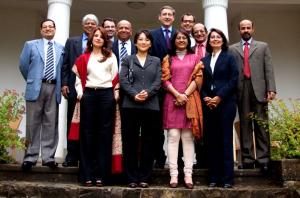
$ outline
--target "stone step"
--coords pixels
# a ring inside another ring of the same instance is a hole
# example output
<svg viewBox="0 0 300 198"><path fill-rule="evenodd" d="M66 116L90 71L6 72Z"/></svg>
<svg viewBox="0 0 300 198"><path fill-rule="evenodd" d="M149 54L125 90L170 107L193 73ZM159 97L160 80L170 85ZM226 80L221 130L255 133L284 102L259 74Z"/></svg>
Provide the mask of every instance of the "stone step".
<svg viewBox="0 0 300 198"><path fill-rule="evenodd" d="M77 183L78 168L67 168L59 166L58 168L53 170L47 167L39 165L33 167L31 171L27 172L23 172L21 169L20 164L0 164L0 181L6 180L27 181L55 182L56 183ZM243 170L235 169L235 184L244 185L253 185L251 184L260 185L277 185L279 181L274 180L273 178L264 176L260 173L259 169ZM168 184L170 178L169 175L169 171L166 167L165 169L154 169L151 183L159 185L163 185ZM205 169L195 169L193 174L193 178L195 185L207 185L207 177L208 171ZM126 183L123 175L115 175L112 179L114 184L124 184ZM183 175L181 172L179 176L179 181L183 181Z"/></svg>
<svg viewBox="0 0 300 198"><path fill-rule="evenodd" d="M237 184L233 189L215 188L209 188L205 185L197 185L191 190L184 188L182 185L175 189L169 187L165 185L152 185L148 188L138 188L132 189L125 186L85 187L72 183L41 182L15 181L0 181L0 197L31 197L64 198L74 198L78 197L85 198L89 197L96 198L164 198L236 198L299 198L299 192L286 187L257 185L245 185Z"/></svg>

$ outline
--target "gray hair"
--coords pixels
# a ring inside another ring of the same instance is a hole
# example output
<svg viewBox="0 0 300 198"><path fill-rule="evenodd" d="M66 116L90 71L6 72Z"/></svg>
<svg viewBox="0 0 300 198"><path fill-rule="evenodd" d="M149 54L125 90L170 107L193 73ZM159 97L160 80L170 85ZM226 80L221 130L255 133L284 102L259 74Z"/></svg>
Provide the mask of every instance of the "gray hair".
<svg viewBox="0 0 300 198"><path fill-rule="evenodd" d="M83 24L88 20L92 20L96 22L96 26L97 25L99 24L98 17L97 19L96 15L92 14L88 14L84 16L82 20L82 24Z"/></svg>

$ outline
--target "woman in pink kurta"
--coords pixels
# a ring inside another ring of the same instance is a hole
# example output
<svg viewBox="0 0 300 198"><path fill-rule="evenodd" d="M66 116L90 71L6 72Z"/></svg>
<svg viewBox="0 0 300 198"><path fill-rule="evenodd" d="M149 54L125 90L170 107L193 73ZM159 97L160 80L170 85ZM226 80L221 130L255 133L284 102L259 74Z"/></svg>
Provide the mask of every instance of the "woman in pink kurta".
<svg viewBox="0 0 300 198"><path fill-rule="evenodd" d="M172 48L169 55L164 58L162 65L162 72L163 88L167 91L164 102L163 109L163 126L167 131L167 136L168 144L167 148L171 180L170 181L170 185L172 188L176 188L178 184L178 166L177 162L178 154L179 141L181 138L182 142L184 161L184 172L185 176L184 178L185 186L190 189L193 188L192 173L193 169L194 147L194 138L193 133L195 128L198 129L199 125L200 116L196 115L195 111L188 111L191 109L197 109L192 105L197 103L199 107L200 99L197 88L199 84L197 80L201 69L196 69L201 67L198 65L199 60L190 47L190 39L188 33L183 30L178 30L175 34L171 42ZM198 104L196 101L196 97L198 100Z"/></svg>

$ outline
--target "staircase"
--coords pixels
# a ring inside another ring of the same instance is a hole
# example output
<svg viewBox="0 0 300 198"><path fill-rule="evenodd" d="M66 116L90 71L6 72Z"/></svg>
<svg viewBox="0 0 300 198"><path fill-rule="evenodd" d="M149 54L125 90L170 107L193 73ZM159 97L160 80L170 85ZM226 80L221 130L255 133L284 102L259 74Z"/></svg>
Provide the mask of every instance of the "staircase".
<svg viewBox="0 0 300 198"><path fill-rule="evenodd" d="M156 198L246 198L271 198L275 197L282 198L300 198L300 191L299 182L295 185L289 186L283 185L280 179L272 177L266 177L262 175L258 169L248 170L235 170L235 185L233 189L215 188L211 188L207 187L207 170L202 169L194 170L193 178L195 186L193 190L188 190L181 183L177 189L168 188L169 176L168 169L155 169L153 173L153 178L149 188L134 188L136 189L127 188L124 178L119 175L113 177L114 185L102 187L86 187L80 186L77 182L77 168L66 168L60 167L54 170L39 165L32 168L30 172L23 173L19 164L10 164L6 165L0 165L0 197L45 197L49 198L78 197L109 198L107 197L120 198L133 198L137 197ZM178 180L183 182L183 177Z"/></svg>

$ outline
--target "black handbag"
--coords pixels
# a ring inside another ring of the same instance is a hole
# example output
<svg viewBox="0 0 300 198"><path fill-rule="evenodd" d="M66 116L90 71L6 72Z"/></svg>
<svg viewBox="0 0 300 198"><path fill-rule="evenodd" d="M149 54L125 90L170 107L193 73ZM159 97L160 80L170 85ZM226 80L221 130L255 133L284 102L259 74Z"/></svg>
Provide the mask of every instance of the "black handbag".
<svg viewBox="0 0 300 198"><path fill-rule="evenodd" d="M133 58L131 58L129 67L128 72L128 76L127 77L130 84L133 84L134 80L133 75Z"/></svg>

